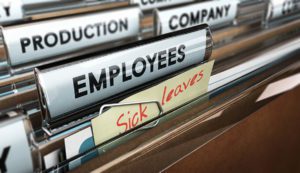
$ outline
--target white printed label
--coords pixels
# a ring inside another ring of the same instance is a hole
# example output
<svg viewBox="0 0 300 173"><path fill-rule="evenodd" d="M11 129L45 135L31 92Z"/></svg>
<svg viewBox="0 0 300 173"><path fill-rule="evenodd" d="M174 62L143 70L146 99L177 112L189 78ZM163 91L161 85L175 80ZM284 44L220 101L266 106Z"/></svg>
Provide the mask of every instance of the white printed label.
<svg viewBox="0 0 300 173"><path fill-rule="evenodd" d="M21 0L1 0L0 3L0 22L1 24L13 21L19 20L23 18L23 5Z"/></svg>
<svg viewBox="0 0 300 173"><path fill-rule="evenodd" d="M60 0L22 0L25 5L41 4L44 3L52 3L50 2L54 3L53 2L59 3L62 1Z"/></svg>
<svg viewBox="0 0 300 173"><path fill-rule="evenodd" d="M290 14L300 10L300 0L271 0L271 8L272 12L271 19L280 18L278 17L288 16Z"/></svg>
<svg viewBox="0 0 300 173"><path fill-rule="evenodd" d="M66 138L65 139L65 144L66 158L69 159L82 153L94 147L95 146L91 128L92 127L88 127L88 128L82 130ZM98 154L96 153L90 153L69 163L69 168L72 169L73 169L89 159Z"/></svg>
<svg viewBox="0 0 300 173"><path fill-rule="evenodd" d="M48 109L51 117L54 118L65 113L71 112L76 109L85 107L85 106L96 103L102 100L121 93L125 91L159 78L195 64L198 64L204 60L206 47L206 40L207 28L167 38L154 42L134 47L129 49L83 61L76 62L72 64L61 66L61 68L55 68L42 70L36 75L39 79L39 84L43 91Z"/></svg>
<svg viewBox="0 0 300 173"><path fill-rule="evenodd" d="M163 34L179 30L201 24L206 23L211 26L219 25L231 22L235 19L237 12L237 5L239 1L235 0L229 1L224 0L220 1L213 1L194 4L189 5L177 8L164 10L157 10L156 13L157 17L156 18L157 29L156 34Z"/></svg>
<svg viewBox="0 0 300 173"><path fill-rule="evenodd" d="M0 164L0 172L4 173L5 172L21 172L28 173L33 172L33 170L31 154L30 148L27 140L27 136L22 119L21 119L17 121L3 126L0 125L0 153L1 151L0 157L1 155Z"/></svg>
<svg viewBox="0 0 300 173"><path fill-rule="evenodd" d="M148 10L157 8L170 6L174 5L181 4L189 2L193 2L195 0L132 0L132 3L136 4L140 4L139 5L142 10Z"/></svg>
<svg viewBox="0 0 300 173"><path fill-rule="evenodd" d="M45 168L48 169L59 164L59 154L61 153L61 149L56 149L58 150L55 150L48 154L44 156L44 160Z"/></svg>
<svg viewBox="0 0 300 173"><path fill-rule="evenodd" d="M15 26L4 28L3 33L4 38L8 52L10 64L13 66L40 60L44 60L51 57L74 51L77 51L83 48L130 37L137 36L140 28L140 11L138 7L134 8L129 8L113 11L98 13L88 14L76 17L70 17L62 19L56 19L30 24L26 24L19 26Z"/></svg>

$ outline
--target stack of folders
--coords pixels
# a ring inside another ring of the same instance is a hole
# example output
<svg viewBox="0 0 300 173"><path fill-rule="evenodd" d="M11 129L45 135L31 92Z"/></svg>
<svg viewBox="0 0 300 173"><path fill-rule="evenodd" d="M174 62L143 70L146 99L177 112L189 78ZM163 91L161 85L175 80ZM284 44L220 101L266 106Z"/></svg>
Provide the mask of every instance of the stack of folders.
<svg viewBox="0 0 300 173"><path fill-rule="evenodd" d="M1 41L0 51L0 172L93 172L116 172L120 171L137 172L159 172L183 157L189 152L221 133L225 129L238 122L282 93L300 85L300 0L211 0L207 1L193 0L7 0L0 0ZM178 152L172 152L174 147L180 148L182 143L192 142L189 147ZM154 155L161 152L169 153L160 156L161 162L154 159ZM218 133L209 133L212 128L219 129ZM206 135L205 141L194 140Z"/></svg>

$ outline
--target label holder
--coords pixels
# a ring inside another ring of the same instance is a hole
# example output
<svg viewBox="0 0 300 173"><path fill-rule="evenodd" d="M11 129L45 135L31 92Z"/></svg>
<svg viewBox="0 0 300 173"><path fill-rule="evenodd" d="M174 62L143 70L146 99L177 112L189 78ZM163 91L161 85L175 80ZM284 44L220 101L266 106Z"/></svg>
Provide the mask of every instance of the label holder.
<svg viewBox="0 0 300 173"><path fill-rule="evenodd" d="M50 129L48 123L44 122L42 128L42 129L48 137L51 137L66 130L71 128L72 127L86 122L99 116L105 112L105 109L115 107L124 106L141 104L154 103L156 104L159 111L159 114L156 116L159 117L163 115L163 110L161 105L159 101L157 101L153 100L153 101L132 102L128 103L119 103L105 104L101 106L99 110L99 114L97 116L93 116L85 118L84 118L80 121L71 125L71 127L69 126L62 127L58 129ZM158 125L159 124L159 120L157 120L153 122L155 123L150 123L147 127L147 125L137 130L146 130L154 127Z"/></svg>
<svg viewBox="0 0 300 173"><path fill-rule="evenodd" d="M154 100L152 101L148 101L136 102L122 103L106 104L102 106L101 107L99 111L99 115L100 117L102 113L103 114L105 110L103 109L109 108L122 106L135 105L141 104L154 103L157 105L159 112L160 113L156 116L159 117L163 115L163 109L159 101ZM152 128L158 125L159 123L159 119L155 121L153 121L155 122L148 125L150 126L142 126L144 127L137 129L140 130L144 130Z"/></svg>
<svg viewBox="0 0 300 173"><path fill-rule="evenodd" d="M133 40L138 40L141 36L142 29L140 26L136 35L129 36L124 38L120 40L110 41L105 42L78 48L80 51L69 51L58 54L60 55L50 54L45 57L32 60L16 64L12 63L12 59L16 59L16 57L10 55L9 50L11 49L9 45L9 41L7 41L5 34L7 30L10 30L10 27L15 28L24 25L32 26L29 24L43 23L47 20L43 19L42 20L30 21L29 23L24 21L20 22L16 25L10 26L12 25L4 26L0 26L0 31L3 38L3 46L5 50L5 57L7 62L9 66L9 72L11 75L18 74L32 70L34 67L54 63L68 59L74 56L78 56L82 55L81 51L88 51L85 54L93 52L99 48L96 47L101 46L106 49L105 45L109 43L116 43L116 46L119 46L125 43L131 42ZM114 12L114 10L134 10L139 9L137 5L131 5L126 7L122 6L113 9L107 8L109 9L104 9L100 11L85 12L81 14L81 13L70 16L61 16L57 18L51 18L50 21L54 21L67 20L78 17L92 15L97 15ZM144 14L140 9L139 11L139 25L141 26L142 19Z"/></svg>

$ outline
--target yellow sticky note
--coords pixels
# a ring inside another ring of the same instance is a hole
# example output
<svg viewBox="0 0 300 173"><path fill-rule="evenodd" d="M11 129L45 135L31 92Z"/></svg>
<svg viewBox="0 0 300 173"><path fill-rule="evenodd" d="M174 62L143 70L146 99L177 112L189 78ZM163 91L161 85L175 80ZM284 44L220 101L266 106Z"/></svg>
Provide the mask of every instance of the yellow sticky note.
<svg viewBox="0 0 300 173"><path fill-rule="evenodd" d="M169 111L185 103L198 97L207 91L209 81L213 67L214 61L210 61L189 70L152 87L137 93L121 101L121 103L143 102L148 101L152 101L154 100L159 102L164 112ZM157 104L153 103L149 103L145 104L138 104L127 106L121 106L112 108L92 120L92 126L95 144L97 145L105 141L129 130L137 126L138 125L148 121L159 115L159 110Z"/></svg>

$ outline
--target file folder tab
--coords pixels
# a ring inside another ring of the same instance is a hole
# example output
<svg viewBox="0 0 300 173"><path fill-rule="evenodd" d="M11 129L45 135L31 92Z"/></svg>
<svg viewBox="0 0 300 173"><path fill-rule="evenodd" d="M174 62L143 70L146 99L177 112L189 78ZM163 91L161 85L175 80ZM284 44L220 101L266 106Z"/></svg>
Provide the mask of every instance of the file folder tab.
<svg viewBox="0 0 300 173"><path fill-rule="evenodd" d="M131 0L131 3L134 4L139 4L140 8L143 10L149 10L162 7L170 6L174 5L181 4L189 2L193 2L195 0Z"/></svg>
<svg viewBox="0 0 300 173"><path fill-rule="evenodd" d="M18 117L18 118L11 119L5 122L1 122L0 125L0 139L1 137L0 144L0 172L4 173L5 172L33 172L33 168L31 152L24 123L22 118Z"/></svg>
<svg viewBox="0 0 300 173"><path fill-rule="evenodd" d="M141 11L136 5L135 7L123 8L116 10L109 10L107 11L68 17L43 21L8 27L4 27L2 31L5 45L7 51L9 64L15 66L37 61L45 60L52 57L59 55L70 53L73 51L105 43L116 41L127 38L137 37L140 30L140 23Z"/></svg>
<svg viewBox="0 0 300 173"><path fill-rule="evenodd" d="M0 22L1 24L5 23L9 23L14 21L21 20L23 17L23 4L22 0L1 0L0 3Z"/></svg>
<svg viewBox="0 0 300 173"><path fill-rule="evenodd" d="M269 6L268 17L268 18L272 20L273 19L279 18L281 17L288 16L298 11L300 11L300 1L298 0L270 0Z"/></svg>
<svg viewBox="0 0 300 173"><path fill-rule="evenodd" d="M238 5L239 0L226 1L215 1L195 3L175 8L170 8L159 10L159 9L155 11L155 15L156 23L155 31L156 35L158 35L175 31L186 28L205 23L209 24L210 26L219 25L226 23L232 23L237 15Z"/></svg>
<svg viewBox="0 0 300 173"><path fill-rule="evenodd" d="M114 49L100 55L96 55L73 62L66 63L59 66L35 68L35 73L39 93L44 115L49 119L66 117L67 114L83 109L94 104L99 104L99 102L125 92L129 92L134 88L173 73L193 65L199 64L203 61L208 59L211 53L212 45L212 41L209 29L207 25L201 25L181 31L164 35L151 39L142 41L118 48Z"/></svg>
<svg viewBox="0 0 300 173"><path fill-rule="evenodd" d="M83 153L92 148L95 147L92 135L92 132L91 127L88 127L64 139L65 146L66 158L69 159ZM93 152L95 153L89 154L81 159L76 160L69 163L69 169L71 170L81 165L82 164L81 162L87 161L96 156L97 156L97 153Z"/></svg>

